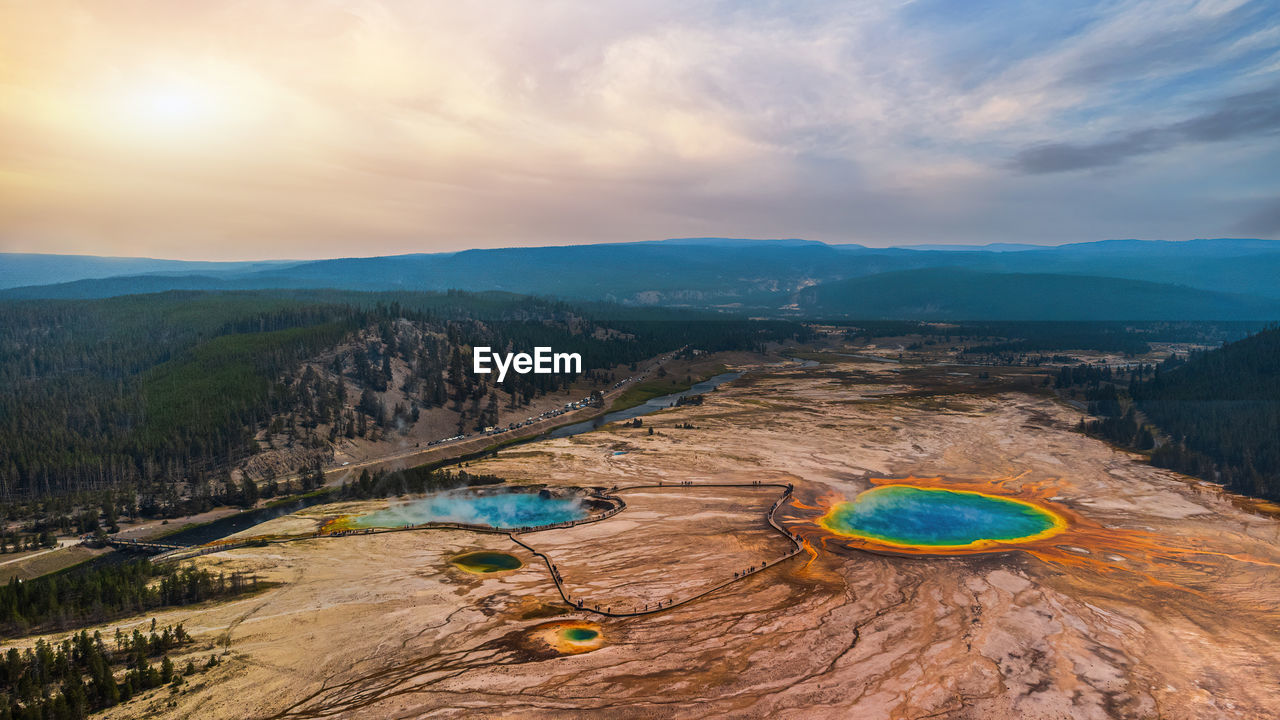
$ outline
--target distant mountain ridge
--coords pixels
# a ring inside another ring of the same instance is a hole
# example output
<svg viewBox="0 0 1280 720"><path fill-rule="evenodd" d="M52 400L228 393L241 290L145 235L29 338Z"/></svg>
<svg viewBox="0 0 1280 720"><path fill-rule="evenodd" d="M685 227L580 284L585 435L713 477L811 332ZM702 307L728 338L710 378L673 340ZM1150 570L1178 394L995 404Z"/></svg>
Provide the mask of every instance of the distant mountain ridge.
<svg viewBox="0 0 1280 720"><path fill-rule="evenodd" d="M208 262L129 257L27 253L0 253L0 288L53 284L86 279L115 277L133 275L185 275L192 274L215 275L251 272L300 263L296 260Z"/></svg>
<svg viewBox="0 0 1280 720"><path fill-rule="evenodd" d="M1046 249L1047 246L1013 243L991 243L983 245L963 244L950 245L946 244L925 244L896 246L901 249L932 251L957 252L1015 252Z"/></svg>
<svg viewBox="0 0 1280 720"><path fill-rule="evenodd" d="M930 268L887 273L826 283L801 292L797 301L800 312L808 316L906 320L1035 320L1070 321L1115 320L1144 321L1185 320L1266 320L1280 316L1280 300L1192 289L1179 286L1128 279L1034 273L990 273L958 268Z"/></svg>
<svg viewBox="0 0 1280 720"><path fill-rule="evenodd" d="M1214 239L1183 241L1113 240L1045 247L1003 244L952 249L917 246L909 248L873 248L791 239L688 238L653 242L465 250L460 252L264 263L203 263L76 256L0 255L0 296L13 299L93 298L169 290L334 289L368 291L395 290L491 290L568 299L740 311L755 314L787 314L788 309L814 307L799 300L813 297L810 288L888 273L931 269L1019 275L1032 274L1141 281L1206 293L1188 294L1213 312L1232 312L1216 320L1266 313L1280 296L1280 241L1249 239ZM965 284L945 281L946 272L920 276L962 292ZM69 282L48 282L62 264ZM1236 297L1230 303L1215 297L1224 292ZM1171 307L1192 308L1170 296ZM1132 284L1128 291L1146 295Z"/></svg>

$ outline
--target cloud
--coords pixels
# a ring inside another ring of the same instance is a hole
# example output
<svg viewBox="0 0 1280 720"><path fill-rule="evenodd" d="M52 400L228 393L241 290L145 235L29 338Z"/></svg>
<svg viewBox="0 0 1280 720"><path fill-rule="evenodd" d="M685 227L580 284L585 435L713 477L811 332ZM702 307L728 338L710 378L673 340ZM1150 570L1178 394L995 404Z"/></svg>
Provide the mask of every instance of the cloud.
<svg viewBox="0 0 1280 720"><path fill-rule="evenodd" d="M1229 98L1223 102L1218 110L1173 125L1169 130L1186 141L1205 142L1217 142L1255 135L1272 135L1280 133L1280 85L1275 85L1262 90Z"/></svg>
<svg viewBox="0 0 1280 720"><path fill-rule="evenodd" d="M0 249L215 258L324 256L702 235L764 235L872 243L1081 240L1109 236L1213 236L1239 222L1241 199L1280 195L1275 95L1280 83L1280 8L1267 1L1124 0L1062 4L915 2L680 3L673 0L423 3L412 0L330 0L324 3L211 0L193 5L157 0L51 0L0 5ZM139 118L128 98L156 98L156 88L189 88L212 113L187 126L165 127L166 118ZM1109 174L1064 172L1102 166Z"/></svg>
<svg viewBox="0 0 1280 720"><path fill-rule="evenodd" d="M1037 174L1061 172L1114 165L1134 156L1157 151L1171 145L1171 140L1164 131L1150 129L1129 133L1119 139L1088 145L1076 145L1064 143L1051 143L1028 148L1018 153L1011 164L1023 173Z"/></svg>
<svg viewBox="0 0 1280 720"><path fill-rule="evenodd" d="M1280 197L1275 197L1257 204L1256 208L1234 226L1233 230L1247 235L1268 238L1280 237Z"/></svg>
<svg viewBox="0 0 1280 720"><path fill-rule="evenodd" d="M1221 142L1256 136L1268 136L1280 133L1280 86L1273 86L1263 90L1234 96L1221 101L1219 109L1173 124L1129 131L1117 138L1090 144L1052 143L1034 146L1020 151L1013 159L1012 166L1022 172L1032 174L1054 173L1116 165L1136 156L1168 150L1187 143Z"/></svg>

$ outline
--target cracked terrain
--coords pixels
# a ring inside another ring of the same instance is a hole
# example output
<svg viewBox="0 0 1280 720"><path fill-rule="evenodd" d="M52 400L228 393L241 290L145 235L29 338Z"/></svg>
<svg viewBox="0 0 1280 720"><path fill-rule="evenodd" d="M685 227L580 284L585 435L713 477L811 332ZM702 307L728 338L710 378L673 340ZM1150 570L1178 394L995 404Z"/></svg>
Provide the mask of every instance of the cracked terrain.
<svg viewBox="0 0 1280 720"><path fill-rule="evenodd" d="M602 522L520 536L555 562L570 592L610 606L642 605L715 587L741 569L788 553L789 542L764 521L778 488L697 487L709 483L794 483L796 503L777 512L813 549L686 604L637 618L605 618L564 605L543 563L504 536L435 530L314 539L233 550L197 559L207 567L248 570L280 585L246 600L156 614L162 624L179 621L209 649L230 648L224 662L174 694L164 690L105 716L233 718L423 717L812 718L1259 718L1280 716L1280 523L1204 483L1144 464L1135 456L1074 432L1080 414L1039 390L1029 370L1003 369L981 383L939 369L852 361L817 368L761 368L695 404L647 416L641 428L610 425L593 433L513 447L469 467L519 483L604 487L687 482L695 486L623 492L628 509ZM972 485L999 479L1004 493L1031 491L1071 513L1086 529L1044 546L968 555L907 557L846 544L815 526L813 507L858 495L876 479L911 477ZM450 566L450 558L476 549L511 553L524 566L478 576ZM590 651L562 653L544 639L549 622L599 629ZM260 534L302 533L334 511L319 506L254 530ZM341 512L380 505L347 503Z"/></svg>

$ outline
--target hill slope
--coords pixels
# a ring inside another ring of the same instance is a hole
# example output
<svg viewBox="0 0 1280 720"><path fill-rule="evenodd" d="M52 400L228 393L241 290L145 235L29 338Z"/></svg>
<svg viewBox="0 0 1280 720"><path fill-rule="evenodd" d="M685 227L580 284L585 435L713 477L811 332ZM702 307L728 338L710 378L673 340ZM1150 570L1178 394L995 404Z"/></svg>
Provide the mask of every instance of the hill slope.
<svg viewBox="0 0 1280 720"><path fill-rule="evenodd" d="M687 311L582 307L506 294L355 293L334 291L275 291L232 293L176 292L105 299L0 302L0 500L132 486L160 491L184 477L201 479L253 458L284 431L287 445L324 455L339 436L393 435L446 406L459 432L496 424L499 405L516 415L533 400L589 375L602 372L687 346L708 350L754 349L802 330L792 323L749 321ZM503 380L468 372L470 347L529 349L541 346L582 355L582 374L510 374Z"/></svg>
<svg viewBox="0 0 1280 720"><path fill-rule="evenodd" d="M1193 356L1186 360L1166 363L1154 378L1131 388L1130 392L1145 415L1175 441L1156 449L1152 459L1155 464L1219 481L1234 491L1280 500L1280 328L1273 328L1220 348Z"/></svg>

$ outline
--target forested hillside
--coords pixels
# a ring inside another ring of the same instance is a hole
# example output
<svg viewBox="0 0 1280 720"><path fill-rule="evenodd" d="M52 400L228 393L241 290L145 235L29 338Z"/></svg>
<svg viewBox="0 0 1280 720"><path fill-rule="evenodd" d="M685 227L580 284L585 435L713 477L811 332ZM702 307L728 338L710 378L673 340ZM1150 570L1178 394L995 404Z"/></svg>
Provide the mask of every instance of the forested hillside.
<svg viewBox="0 0 1280 720"><path fill-rule="evenodd" d="M1086 400L1092 419L1081 422L1082 431L1150 455L1152 464L1220 483L1235 492L1280 501L1280 328L1274 327L1213 350L1172 357L1158 365L1147 364L1111 366L1086 364L1061 368L1054 386L1071 397Z"/></svg>
<svg viewBox="0 0 1280 720"><path fill-rule="evenodd" d="M281 297L233 295L209 296L175 293L152 297L130 296L99 302L8 303L0 306L0 478L6 498L34 494L48 495L170 475L243 449L250 424L265 414L271 379L285 368L357 328L361 318L336 306L310 305ZM207 363L215 356L229 362L216 370Z"/></svg>
<svg viewBox="0 0 1280 720"><path fill-rule="evenodd" d="M203 480L259 451L257 436L267 430L288 431L299 443L321 446L340 434L350 436L415 421L419 410L450 403L462 422L476 423L498 399L516 405L574 380L564 375L509 375L501 386L470 372L468 351L474 344L530 351L535 344L581 354L587 374L689 345L708 350L749 349L793 335L800 328L788 323L761 323L663 311L621 310L604 305L586 308L504 294L297 291L228 293L175 292L97 300L0 303L0 496L5 500L63 495L107 488L149 488L148 496L176 498L176 485L186 479L201 487ZM385 407L378 392L393 382L405 402L401 407ZM345 397L351 388L368 396Z"/></svg>
<svg viewBox="0 0 1280 720"><path fill-rule="evenodd" d="M873 319L1073 321L1125 320L1138 321L1246 320L1273 320L1280 316L1280 300L1189 288L1175 285L1109 277L1095 277L1040 273L994 273L958 268L933 268L886 273L823 283L798 292L799 311L813 317Z"/></svg>
<svg viewBox="0 0 1280 720"><path fill-rule="evenodd" d="M1162 364L1151 378L1129 388L1138 408L1172 440L1154 449L1152 463L1221 482L1233 491L1280 500L1280 328L1272 328L1216 350L1199 353Z"/></svg>

